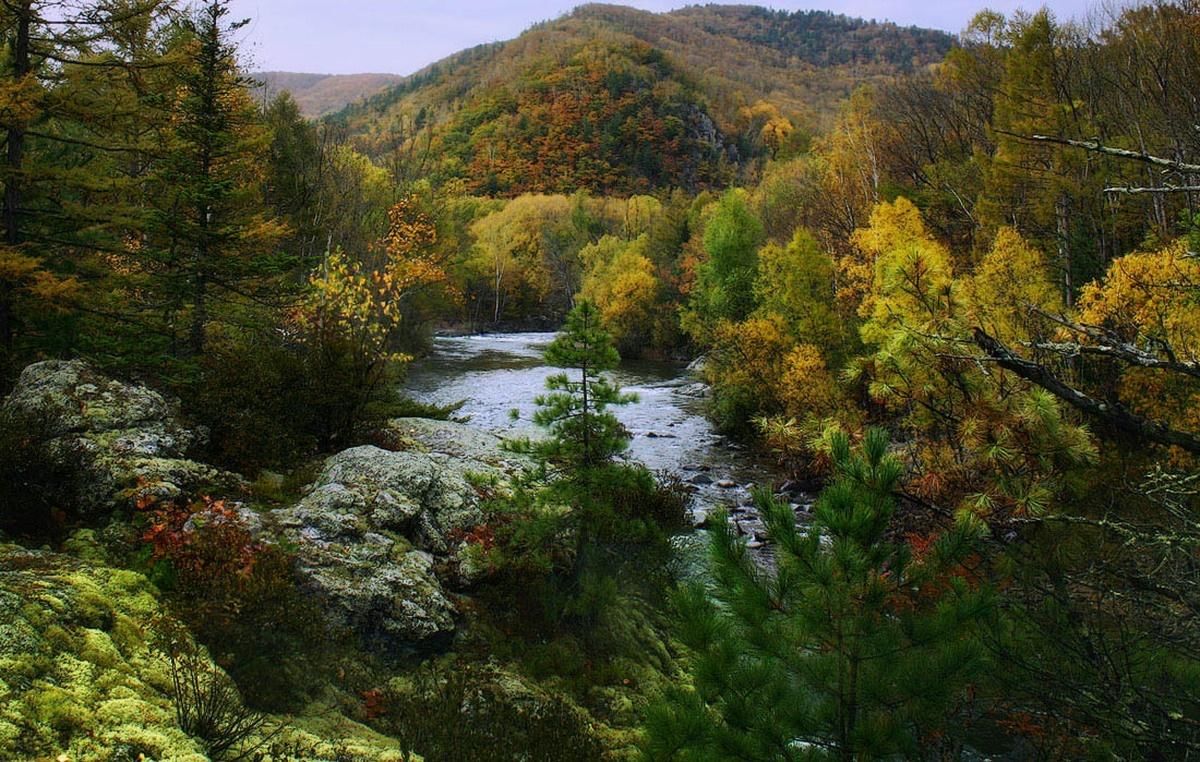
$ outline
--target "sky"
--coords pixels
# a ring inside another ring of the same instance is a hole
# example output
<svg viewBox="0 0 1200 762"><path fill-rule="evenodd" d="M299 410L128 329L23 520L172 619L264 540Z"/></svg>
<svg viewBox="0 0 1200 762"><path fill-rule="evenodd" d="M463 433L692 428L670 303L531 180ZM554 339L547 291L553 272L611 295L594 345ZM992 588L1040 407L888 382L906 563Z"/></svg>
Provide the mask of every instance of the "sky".
<svg viewBox="0 0 1200 762"><path fill-rule="evenodd" d="M231 0L233 17L251 19L251 23L242 33L251 69L323 73L359 73L368 72L408 74L457 51L478 44L510 39L534 23L558 17L584 0ZM1092 3L1087 0L816 0L800 2L764 0L758 4L785 10L830 10L848 15L942 29L956 34L980 8L987 7L1007 13L1018 8L1036 9L1045 3L1061 20L1082 15ZM646 10L663 11L698 2L666 0L612 0Z"/></svg>

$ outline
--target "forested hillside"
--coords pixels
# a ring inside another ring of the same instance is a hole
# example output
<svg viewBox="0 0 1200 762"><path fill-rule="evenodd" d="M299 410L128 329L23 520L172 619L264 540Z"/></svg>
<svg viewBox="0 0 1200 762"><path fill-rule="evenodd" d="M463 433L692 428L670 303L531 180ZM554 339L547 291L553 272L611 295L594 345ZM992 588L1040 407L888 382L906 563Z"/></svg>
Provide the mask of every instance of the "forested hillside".
<svg viewBox="0 0 1200 762"><path fill-rule="evenodd" d="M0 758L22 760L542 760L1193 759L1200 745L1200 7L1168 0L1094 12L1086 21L981 11L957 38L824 14L706 6L661 15L590 5L505 43L463 51L336 117L310 121L287 93L263 103L244 71L229 0L14 0L0 4L0 228ZM457 379L506 430L467 420L453 399L406 396L418 371L464 355L468 332L499 332ZM722 462L689 462L693 438L749 466L740 485ZM480 378L510 390L533 374L536 392L499 406ZM657 405L679 415L654 431L628 422ZM669 457L662 465L632 457L650 442Z"/></svg>
<svg viewBox="0 0 1200 762"><path fill-rule="evenodd" d="M512 195L522 192L561 192L578 188L627 194L665 187L714 188L754 168L761 157L802 147L810 134L830 124L838 104L855 84L934 63L949 49L953 38L939 32L864 21L822 12L784 13L746 6L703 6L660 15L617 6L592 4L562 18L536 26L514 40L465 51L428 67L399 85L348 108L336 121L345 125L359 150L381 161L403 162L413 174L428 174L442 181L463 179L471 191Z"/></svg>

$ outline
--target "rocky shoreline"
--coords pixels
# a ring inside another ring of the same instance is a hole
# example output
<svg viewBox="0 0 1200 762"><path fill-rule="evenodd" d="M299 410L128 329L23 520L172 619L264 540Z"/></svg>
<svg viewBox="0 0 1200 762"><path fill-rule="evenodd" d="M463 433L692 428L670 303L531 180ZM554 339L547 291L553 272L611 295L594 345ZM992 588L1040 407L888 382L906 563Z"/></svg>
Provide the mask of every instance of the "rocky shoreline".
<svg viewBox="0 0 1200 762"><path fill-rule="evenodd" d="M141 573L112 565L138 538L131 522L140 507L156 501L207 496L225 501L263 543L284 543L294 557L301 588L313 596L330 625L354 632L364 648L391 657L407 652L447 649L463 623L458 601L481 576L462 552L465 534L482 520L480 481L502 481L525 464L521 457L502 450L500 438L454 423L421 419L393 419L386 432L390 450L366 444L329 456L297 501L276 508L254 504L248 479L190 458L206 435L182 421L177 404L152 389L107 377L81 361L48 361L27 367L0 410L35 427L37 456L75 476L60 483L57 498L72 509L65 523L73 528L59 546L29 549L0 540L0 759L41 758L35 749L60 751L60 759L117 759L202 760L202 748L176 726L163 657L149 646L155 621L167 615L153 584ZM316 737L295 718L274 718L275 731L306 740L309 750L350 748L362 759L407 759L397 743L345 717L330 725L328 706L318 712L334 737Z"/></svg>

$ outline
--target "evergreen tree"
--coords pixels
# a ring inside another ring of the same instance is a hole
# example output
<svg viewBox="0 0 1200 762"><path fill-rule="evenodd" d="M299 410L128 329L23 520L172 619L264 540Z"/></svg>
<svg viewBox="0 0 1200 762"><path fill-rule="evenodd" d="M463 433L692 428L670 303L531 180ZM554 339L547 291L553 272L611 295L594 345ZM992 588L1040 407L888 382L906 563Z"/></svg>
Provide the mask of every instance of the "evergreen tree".
<svg viewBox="0 0 1200 762"><path fill-rule="evenodd" d="M0 226L0 373L38 351L69 349L78 302L89 300L82 290L112 267L95 266L92 255L121 256L130 226L136 226L140 169L146 165L149 142L142 141L138 126L156 123L146 80L163 66L164 58L152 43L166 15L166 0L111 0L87 3L77 0L17 0L0 4L0 131L5 147L0 163Z"/></svg>
<svg viewBox="0 0 1200 762"><path fill-rule="evenodd" d="M872 759L928 753L935 741L951 746L961 726L955 713L967 699L965 685L984 665L982 650L971 630L983 614L989 598L956 573L956 564L972 547L966 530L950 530L920 554L888 538L894 507L892 494L903 472L899 462L887 454L887 436L880 430L871 430L860 452L852 452L845 434L834 436L832 451L837 477L816 502L811 527L800 533L791 508L762 490L756 496L776 549L775 571L760 569L726 520L718 520L711 546L715 577L713 589L693 586L680 593L681 638L694 652L691 689L675 688L647 717L646 760L728 760Z"/></svg>
<svg viewBox="0 0 1200 762"><path fill-rule="evenodd" d="M159 279L169 301L164 311L171 326L181 317L188 354L196 356L205 352L210 322L220 316L213 312L220 302L257 301L269 295L263 287L266 277L281 269L274 249L287 231L286 225L268 214L261 195L270 138L248 90L252 82L240 73L236 43L233 37L248 21L227 22L229 0L208 0L181 23L181 42L184 59L176 69L177 85L172 134L159 178L161 191L156 216L161 239L156 241L163 278Z"/></svg>
<svg viewBox="0 0 1200 762"><path fill-rule="evenodd" d="M547 462L559 467L581 471L605 464L628 448L629 434L607 407L635 402L636 395L622 393L603 373L616 367L620 359L610 336L602 327L600 314L593 303L581 300L568 315L562 332L545 350L545 360L553 366L579 371L576 381L566 372L553 375L546 379L547 392L534 400L540 409L534 414L534 422L548 430L551 438L533 445L534 452Z"/></svg>

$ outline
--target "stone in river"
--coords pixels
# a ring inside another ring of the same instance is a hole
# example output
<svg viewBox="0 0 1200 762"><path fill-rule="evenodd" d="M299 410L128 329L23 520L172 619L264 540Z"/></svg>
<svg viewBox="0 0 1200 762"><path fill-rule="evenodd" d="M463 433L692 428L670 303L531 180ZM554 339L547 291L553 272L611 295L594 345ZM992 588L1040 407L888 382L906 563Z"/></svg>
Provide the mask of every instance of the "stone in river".
<svg viewBox="0 0 1200 762"><path fill-rule="evenodd" d="M694 485L708 485L713 483L713 480L705 474L701 473L690 478L689 482Z"/></svg>
<svg viewBox="0 0 1200 762"><path fill-rule="evenodd" d="M733 488L737 486L736 482L729 479L723 479L716 482L716 486L723 489L728 489Z"/></svg>

